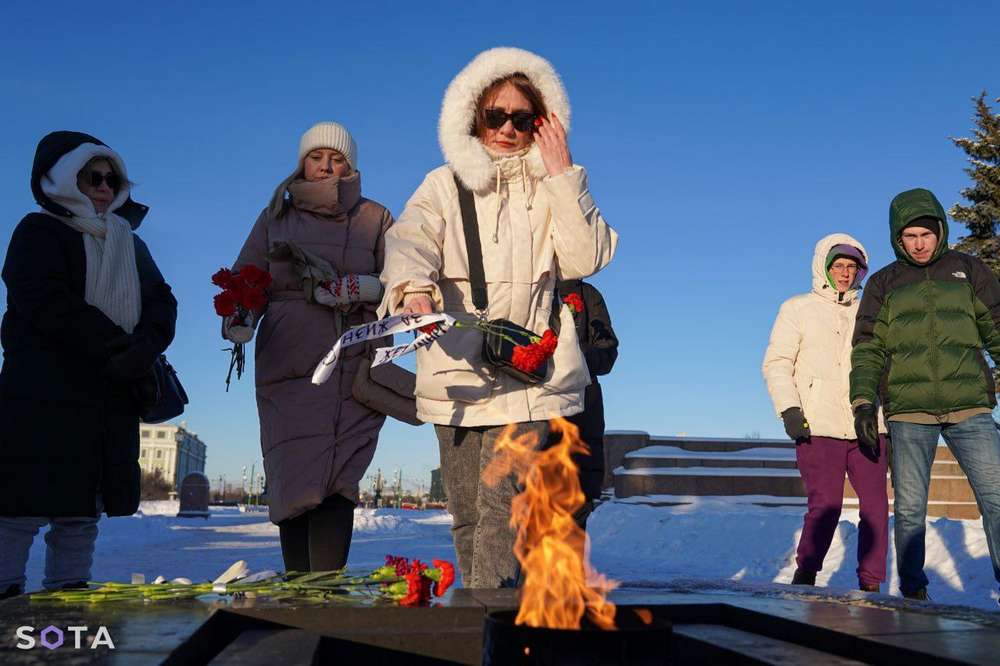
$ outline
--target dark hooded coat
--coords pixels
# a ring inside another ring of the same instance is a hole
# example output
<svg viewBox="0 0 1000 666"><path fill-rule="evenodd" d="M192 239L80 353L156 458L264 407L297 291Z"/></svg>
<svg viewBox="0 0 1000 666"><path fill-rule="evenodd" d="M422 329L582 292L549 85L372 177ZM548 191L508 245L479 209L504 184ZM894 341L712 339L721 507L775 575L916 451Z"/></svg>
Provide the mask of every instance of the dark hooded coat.
<svg viewBox="0 0 1000 666"><path fill-rule="evenodd" d="M87 143L105 145L90 135L73 132L55 132L44 137L37 148L31 178L32 192L44 211L26 215L13 231L1 274L7 290L7 307L0 330L3 358L0 381L0 516L97 516L98 494L108 516L132 514L138 507L140 491L139 444L139 416L132 386L113 383L105 373L111 356L107 342L125 337L125 331L85 299L86 257L82 234L48 213L65 216L70 213L43 194L39 181L63 155ZM134 235L141 294L141 317L132 335L144 337L158 354L173 340L177 303L143 242ZM113 211L137 229L148 209L130 199Z"/></svg>
<svg viewBox="0 0 1000 666"><path fill-rule="evenodd" d="M603 443L605 424L602 388L597 377L609 373L617 359L619 342L612 328L610 316L603 298L596 288L581 280L566 280L558 283L558 293L563 298L574 293L580 295L584 304L584 311L574 314L577 336L592 380L585 390L583 412L566 418L578 426L581 437L590 449L589 455L576 456L575 461L580 469L580 477L582 489L587 499L595 499L600 496L605 467Z"/></svg>

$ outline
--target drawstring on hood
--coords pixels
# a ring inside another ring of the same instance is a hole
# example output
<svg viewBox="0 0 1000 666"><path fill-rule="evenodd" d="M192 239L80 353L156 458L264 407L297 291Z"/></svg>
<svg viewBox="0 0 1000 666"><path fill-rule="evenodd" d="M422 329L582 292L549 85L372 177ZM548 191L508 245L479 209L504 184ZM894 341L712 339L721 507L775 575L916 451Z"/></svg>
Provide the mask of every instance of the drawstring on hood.
<svg viewBox="0 0 1000 666"><path fill-rule="evenodd" d="M528 167L525 157L529 153L530 147L514 153L498 153L486 148L495 169L495 190L494 231L492 237L494 243L499 243L499 227L504 196L502 185L505 181L508 185L519 178L521 182L522 191L526 196L526 209L531 210L531 202L534 192L533 184L528 175Z"/></svg>

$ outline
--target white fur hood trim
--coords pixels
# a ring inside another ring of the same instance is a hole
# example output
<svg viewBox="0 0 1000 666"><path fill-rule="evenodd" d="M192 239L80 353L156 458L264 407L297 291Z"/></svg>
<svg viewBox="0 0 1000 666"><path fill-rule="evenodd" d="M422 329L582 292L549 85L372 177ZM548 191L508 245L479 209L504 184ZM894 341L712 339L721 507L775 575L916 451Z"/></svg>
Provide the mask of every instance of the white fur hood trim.
<svg viewBox="0 0 1000 666"><path fill-rule="evenodd" d="M483 144L469 132L474 120L477 101L482 92L492 81L520 71L538 88L550 113L554 111L568 132L570 128L570 107L566 93L561 81L550 63L536 54L517 48L502 47L485 51L474 58L450 83L443 99L439 125L439 141L445 160L467 187L474 191L481 191L493 187L496 170ZM531 176L540 180L547 174L537 145L532 145L525 158Z"/></svg>
<svg viewBox="0 0 1000 666"><path fill-rule="evenodd" d="M110 148L90 143L85 143L63 155L41 179L42 190L52 201L72 212L74 216L85 218L94 218L97 214L90 199L80 191L77 185L77 173L94 157L103 157L111 161L117 174L123 179L123 185L108 208L109 211L115 211L128 200L130 193L126 168L120 155Z"/></svg>

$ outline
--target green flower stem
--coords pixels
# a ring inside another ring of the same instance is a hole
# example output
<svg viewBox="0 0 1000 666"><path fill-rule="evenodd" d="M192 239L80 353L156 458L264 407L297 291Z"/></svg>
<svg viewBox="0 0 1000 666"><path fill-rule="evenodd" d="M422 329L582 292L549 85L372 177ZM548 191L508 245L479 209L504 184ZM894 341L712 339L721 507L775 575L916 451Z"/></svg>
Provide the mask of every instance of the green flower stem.
<svg viewBox="0 0 1000 666"><path fill-rule="evenodd" d="M233 582L226 585L222 596L252 593L275 599L294 599L300 603L323 603L327 602L350 603L359 596L371 598L399 599L407 593L408 585L405 578L395 574L395 570L389 567L381 567L364 576L348 575L344 570L325 572L290 572L265 580L252 583ZM187 599L213 594L215 586L209 582L187 585L177 583L137 584L108 582L94 584L86 589L34 593L29 598L34 602L90 603L160 601ZM439 582L441 577L440 569L428 568L421 573L426 577Z"/></svg>
<svg viewBox="0 0 1000 666"><path fill-rule="evenodd" d="M504 331L518 331L516 329L506 326L491 324L482 320L477 320L471 324L465 324L456 319L454 326L460 328L474 328L487 333L494 333L506 341L514 345L520 345L519 341L505 334ZM530 337L531 343L536 343L540 341L541 337L531 333Z"/></svg>

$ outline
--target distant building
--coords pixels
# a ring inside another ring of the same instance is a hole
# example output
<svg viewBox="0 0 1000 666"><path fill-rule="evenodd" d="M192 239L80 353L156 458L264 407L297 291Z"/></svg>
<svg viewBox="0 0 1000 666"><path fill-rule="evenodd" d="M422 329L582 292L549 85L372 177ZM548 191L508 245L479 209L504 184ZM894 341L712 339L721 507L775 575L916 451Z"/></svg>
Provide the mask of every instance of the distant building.
<svg viewBox="0 0 1000 666"><path fill-rule="evenodd" d="M140 455L139 462L143 472L150 473L159 470L163 478L176 489L187 474L191 472L205 472L206 446L195 433L188 431L185 421L179 425L167 424L150 424L140 423Z"/></svg>
<svg viewBox="0 0 1000 666"><path fill-rule="evenodd" d="M431 471L431 482L428 500L434 502L442 502L447 500L442 481L441 472L441 468L436 468Z"/></svg>

